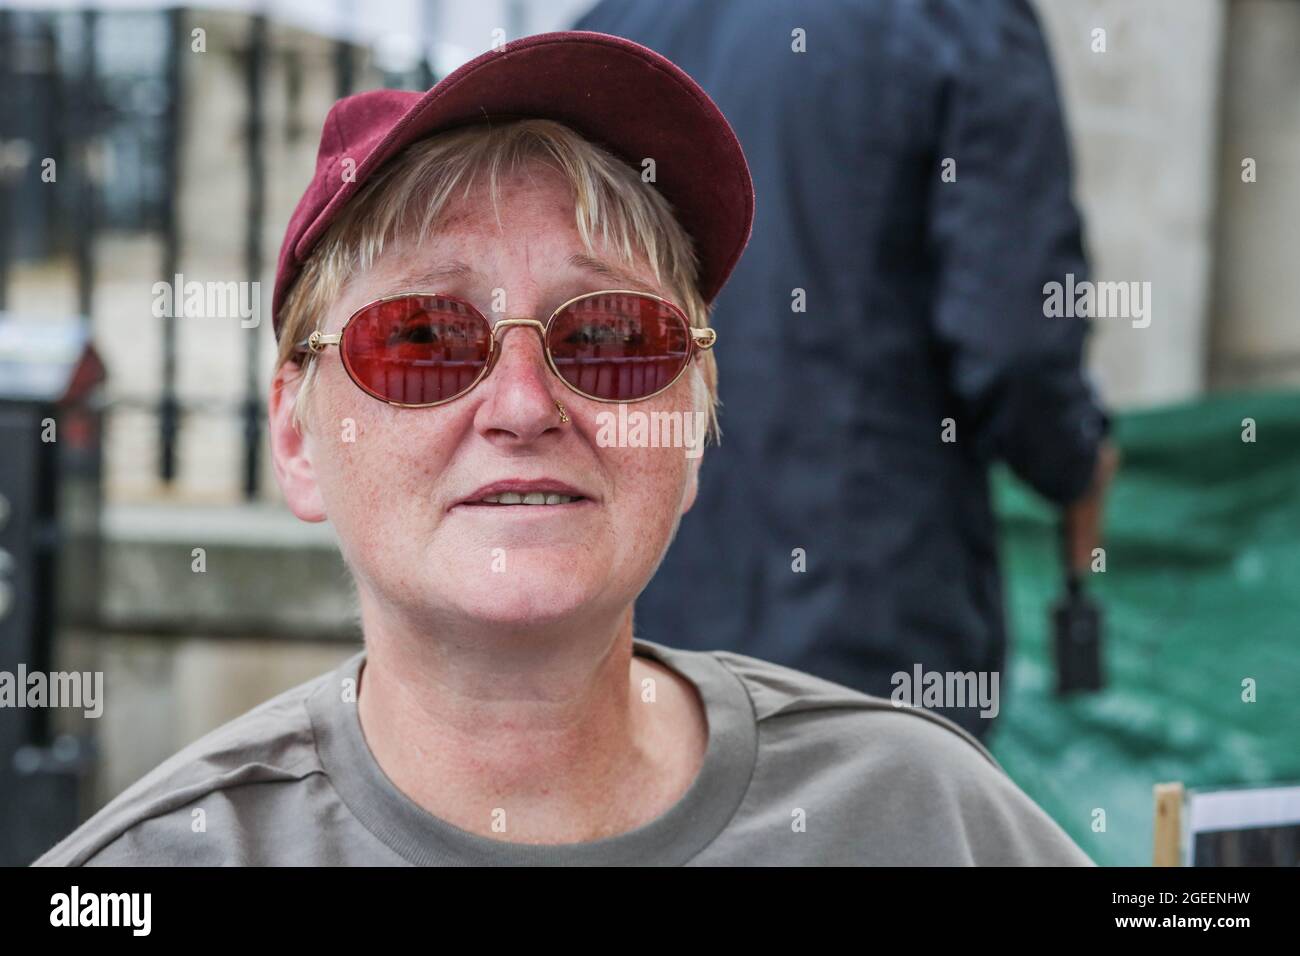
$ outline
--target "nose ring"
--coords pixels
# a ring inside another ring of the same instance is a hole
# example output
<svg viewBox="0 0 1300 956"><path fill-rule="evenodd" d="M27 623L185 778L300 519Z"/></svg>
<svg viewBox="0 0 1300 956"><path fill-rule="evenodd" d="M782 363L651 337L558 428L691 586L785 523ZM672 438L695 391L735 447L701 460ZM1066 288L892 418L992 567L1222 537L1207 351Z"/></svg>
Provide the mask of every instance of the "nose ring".
<svg viewBox="0 0 1300 956"><path fill-rule="evenodd" d="M570 422L570 418L567 413L564 407L557 398L555 402L561 416L561 424L568 423Z"/></svg>

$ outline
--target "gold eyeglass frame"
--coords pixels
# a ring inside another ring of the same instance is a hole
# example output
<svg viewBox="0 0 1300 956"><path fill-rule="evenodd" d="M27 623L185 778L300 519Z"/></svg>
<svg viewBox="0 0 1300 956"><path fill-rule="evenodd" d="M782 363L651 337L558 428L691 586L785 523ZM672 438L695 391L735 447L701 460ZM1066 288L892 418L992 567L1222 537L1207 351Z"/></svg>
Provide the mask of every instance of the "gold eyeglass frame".
<svg viewBox="0 0 1300 956"><path fill-rule="evenodd" d="M611 289L585 293L567 300L555 309L545 323L529 318L503 318L494 324L479 310L470 303L458 297L434 292L403 292L379 298L360 307L349 316L337 333L324 333L318 330L296 345L297 352L318 355L331 346L340 346L352 320L365 311L384 302L413 297L432 297L452 300L462 304L485 322L490 330L489 355L482 370L470 385L454 396L429 403L402 403L389 400L372 391L359 381L340 349L341 362L348 376L359 389L369 396L388 405L404 408L426 408L439 406L462 398L479 385L493 370L502 348L498 343L498 331L519 326L531 327L538 331L547 364L554 375L571 391L588 400L611 404L630 404L647 400L665 392L675 384L686 371L698 352L710 350L717 341L717 330L692 326L684 311L670 300L652 293L636 290ZM580 300L611 294L628 294L652 299L665 305L678 316L690 334L690 350L678 373L664 386L645 396L630 400L606 399L587 394L566 380L556 366L546 340L551 327L562 311Z"/></svg>

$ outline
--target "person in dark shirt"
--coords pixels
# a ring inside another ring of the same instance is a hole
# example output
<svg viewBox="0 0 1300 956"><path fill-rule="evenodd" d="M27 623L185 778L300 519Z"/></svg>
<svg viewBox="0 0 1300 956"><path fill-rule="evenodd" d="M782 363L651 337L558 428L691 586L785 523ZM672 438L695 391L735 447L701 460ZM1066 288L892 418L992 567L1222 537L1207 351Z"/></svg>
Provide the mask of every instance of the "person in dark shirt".
<svg viewBox="0 0 1300 956"><path fill-rule="evenodd" d="M1098 540L1102 496L1116 459L1105 437L1108 419L1080 366L1087 320L1044 316L1044 284L1087 277L1079 217L1070 197L1070 158L1049 57L1035 15L1023 0L603 0L574 26L639 41L684 67L728 115L750 161L756 192L756 220L748 251L715 303L714 322L729 344L716 358L726 400L721 412L722 443L702 470L698 503L636 609L638 636L693 649L724 648L769 659L870 693L890 697L899 671L1002 673L1007 659L1002 587L987 474L997 459L1064 511L1074 565L1083 569ZM980 737L993 725L979 705L939 710Z"/></svg>

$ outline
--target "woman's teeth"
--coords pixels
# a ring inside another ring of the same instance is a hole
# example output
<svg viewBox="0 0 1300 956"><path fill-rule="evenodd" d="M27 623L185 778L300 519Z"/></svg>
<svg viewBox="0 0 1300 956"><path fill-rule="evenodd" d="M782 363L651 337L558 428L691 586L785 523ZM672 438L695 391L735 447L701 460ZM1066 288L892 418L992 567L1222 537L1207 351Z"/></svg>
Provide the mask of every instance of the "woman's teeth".
<svg viewBox="0 0 1300 956"><path fill-rule="evenodd" d="M512 492L508 492L486 496L479 502L507 505L558 505L580 500L580 496L571 496L553 493L532 492L522 495Z"/></svg>

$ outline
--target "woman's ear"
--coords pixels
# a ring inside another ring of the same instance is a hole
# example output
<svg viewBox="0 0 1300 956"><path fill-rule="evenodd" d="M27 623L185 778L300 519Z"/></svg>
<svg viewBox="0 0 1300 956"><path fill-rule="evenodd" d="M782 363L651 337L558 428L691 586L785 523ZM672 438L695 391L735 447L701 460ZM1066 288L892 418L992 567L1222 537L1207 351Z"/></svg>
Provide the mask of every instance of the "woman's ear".
<svg viewBox="0 0 1300 956"><path fill-rule="evenodd" d="M293 411L305 375L296 362L286 362L279 367L271 383L268 406L269 420L269 437L275 475L290 510L303 521L318 522L326 519L324 504L317 482L308 439L295 421Z"/></svg>
<svg viewBox="0 0 1300 956"><path fill-rule="evenodd" d="M687 429L689 446L686 450L688 465L687 483L682 502L681 515L686 514L693 505L698 494L699 482L698 476L705 448L708 442L707 413L700 408L707 408L710 400L708 390L703 376L698 369L692 369L692 391L695 402L695 410L689 413L688 425L693 423L695 427Z"/></svg>
<svg viewBox="0 0 1300 956"><path fill-rule="evenodd" d="M698 494L699 482L698 476L701 463L703 450L702 443L700 448L692 450L698 453L688 457L688 469L686 486L682 503L681 514L685 515L692 507Z"/></svg>

